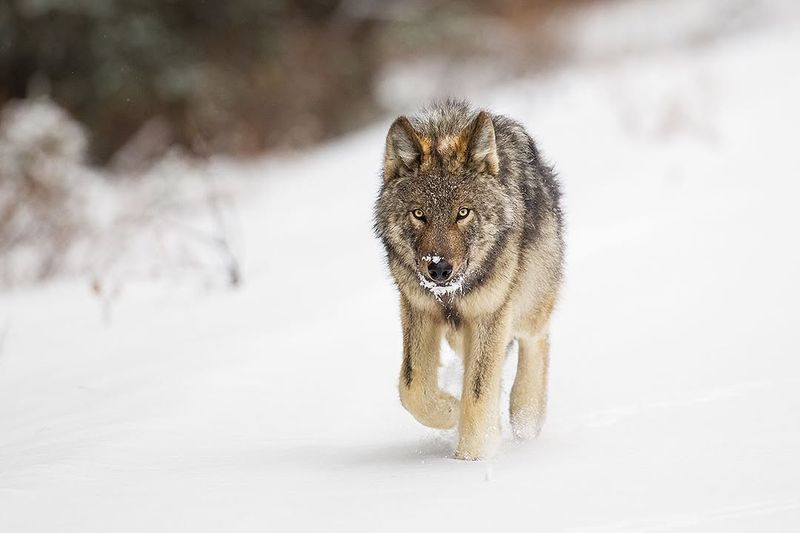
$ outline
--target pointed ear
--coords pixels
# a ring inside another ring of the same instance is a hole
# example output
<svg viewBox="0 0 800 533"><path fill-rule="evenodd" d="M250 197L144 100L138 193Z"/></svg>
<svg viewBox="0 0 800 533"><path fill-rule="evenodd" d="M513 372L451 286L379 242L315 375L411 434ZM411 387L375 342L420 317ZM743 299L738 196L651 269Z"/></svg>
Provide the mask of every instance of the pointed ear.
<svg viewBox="0 0 800 533"><path fill-rule="evenodd" d="M384 162L384 180L388 181L395 177L402 167L412 170L420 165L423 153L423 149L417 133L410 122L404 115L394 121L389 130L386 140Z"/></svg>
<svg viewBox="0 0 800 533"><path fill-rule="evenodd" d="M494 128L490 114L485 111L481 111L473 121L468 148L468 163L480 171L484 171L492 175L497 175L499 171L499 158L498 156Z"/></svg>

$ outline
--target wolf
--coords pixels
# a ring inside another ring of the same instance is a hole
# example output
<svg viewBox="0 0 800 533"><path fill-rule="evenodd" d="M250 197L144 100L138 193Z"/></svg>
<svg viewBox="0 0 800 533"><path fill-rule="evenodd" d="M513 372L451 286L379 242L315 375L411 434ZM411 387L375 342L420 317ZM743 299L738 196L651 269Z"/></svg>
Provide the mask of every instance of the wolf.
<svg viewBox="0 0 800 533"><path fill-rule="evenodd" d="M562 281L564 248L563 223L559 185L552 167L544 163L535 144L522 125L508 117L476 110L464 101L450 100L434 104L412 117L401 116L393 122L386 136L381 185L374 211L374 230L384 246L389 269L399 291L403 349L399 386L401 404L423 425L444 429L459 426L455 458L475 460L492 456L500 441L500 396L502 363L514 339L518 341L518 363L510 397L510 418L513 434L522 439L538 435L544 422L549 354L549 324ZM460 401L440 389L437 379L442 338L464 359L464 377Z"/></svg>

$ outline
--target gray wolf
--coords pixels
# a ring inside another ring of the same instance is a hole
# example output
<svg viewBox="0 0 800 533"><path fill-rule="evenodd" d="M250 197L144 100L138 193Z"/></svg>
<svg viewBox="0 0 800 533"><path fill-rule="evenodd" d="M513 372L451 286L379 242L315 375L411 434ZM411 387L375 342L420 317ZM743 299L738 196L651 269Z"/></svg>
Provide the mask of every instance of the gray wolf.
<svg viewBox="0 0 800 533"><path fill-rule="evenodd" d="M451 100L435 104L412 117L399 116L390 127L386 138L381 188L375 207L375 231L385 248L389 268L400 293L403 354L399 384L401 404L421 423L432 428L458 428L459 435L455 458L475 460L491 456L499 442L501 368L510 344L516 338L519 348L518 364L510 398L510 419L514 436L522 438L537 436L544 422L549 354L549 322L562 280L564 247L559 185L552 168L544 163L534 142L519 123L504 116L474 110L466 102ZM442 338L464 359L464 378L460 401L439 389L437 376Z"/></svg>

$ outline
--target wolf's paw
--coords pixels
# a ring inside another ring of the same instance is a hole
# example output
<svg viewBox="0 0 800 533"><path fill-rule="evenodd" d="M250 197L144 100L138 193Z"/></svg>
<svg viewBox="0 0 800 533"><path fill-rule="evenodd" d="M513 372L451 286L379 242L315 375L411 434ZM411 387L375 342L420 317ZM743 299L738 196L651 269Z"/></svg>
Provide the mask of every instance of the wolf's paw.
<svg viewBox="0 0 800 533"><path fill-rule="evenodd" d="M520 440L524 440L536 438L541 431L544 421L544 414L539 410L529 406L516 406L512 403L510 411L510 419L513 436Z"/></svg>
<svg viewBox="0 0 800 533"><path fill-rule="evenodd" d="M500 441L500 437L499 430L494 430L486 434L480 435L462 435L459 440L459 444L454 454L454 458L462 460L478 460L490 458L496 451Z"/></svg>
<svg viewBox="0 0 800 533"><path fill-rule="evenodd" d="M459 411L458 406L458 400L451 395L441 391L437 391L432 394L416 393L410 392L404 393L401 389L401 401L404 407L422 424L435 429L450 429L456 426Z"/></svg>
<svg viewBox="0 0 800 533"><path fill-rule="evenodd" d="M454 452L454 458L459 460L470 461L475 461L480 460L485 458L478 455L473 455L472 453L464 451L459 448Z"/></svg>

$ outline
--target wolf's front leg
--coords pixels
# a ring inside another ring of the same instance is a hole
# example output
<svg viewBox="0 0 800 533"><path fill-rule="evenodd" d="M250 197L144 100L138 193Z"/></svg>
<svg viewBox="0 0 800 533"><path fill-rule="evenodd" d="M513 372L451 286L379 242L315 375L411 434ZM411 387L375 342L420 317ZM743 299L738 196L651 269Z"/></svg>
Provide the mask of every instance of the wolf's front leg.
<svg viewBox="0 0 800 533"><path fill-rule="evenodd" d="M504 310L494 315L483 318L467 325L465 370L461 401L461 409L459 425L459 444L455 454L456 458L473 460L489 457L493 452L500 439L499 419L500 386L502 366L506 349L510 336L510 323L509 314Z"/></svg>
<svg viewBox="0 0 800 533"><path fill-rule="evenodd" d="M458 401L452 396L440 390L438 383L438 372L441 340L443 333L443 324L440 317L432 316L412 307L405 297L401 297L401 316L403 331L403 360L399 385L401 404L421 423L432 428L449 429L456 425L458 414Z"/></svg>

